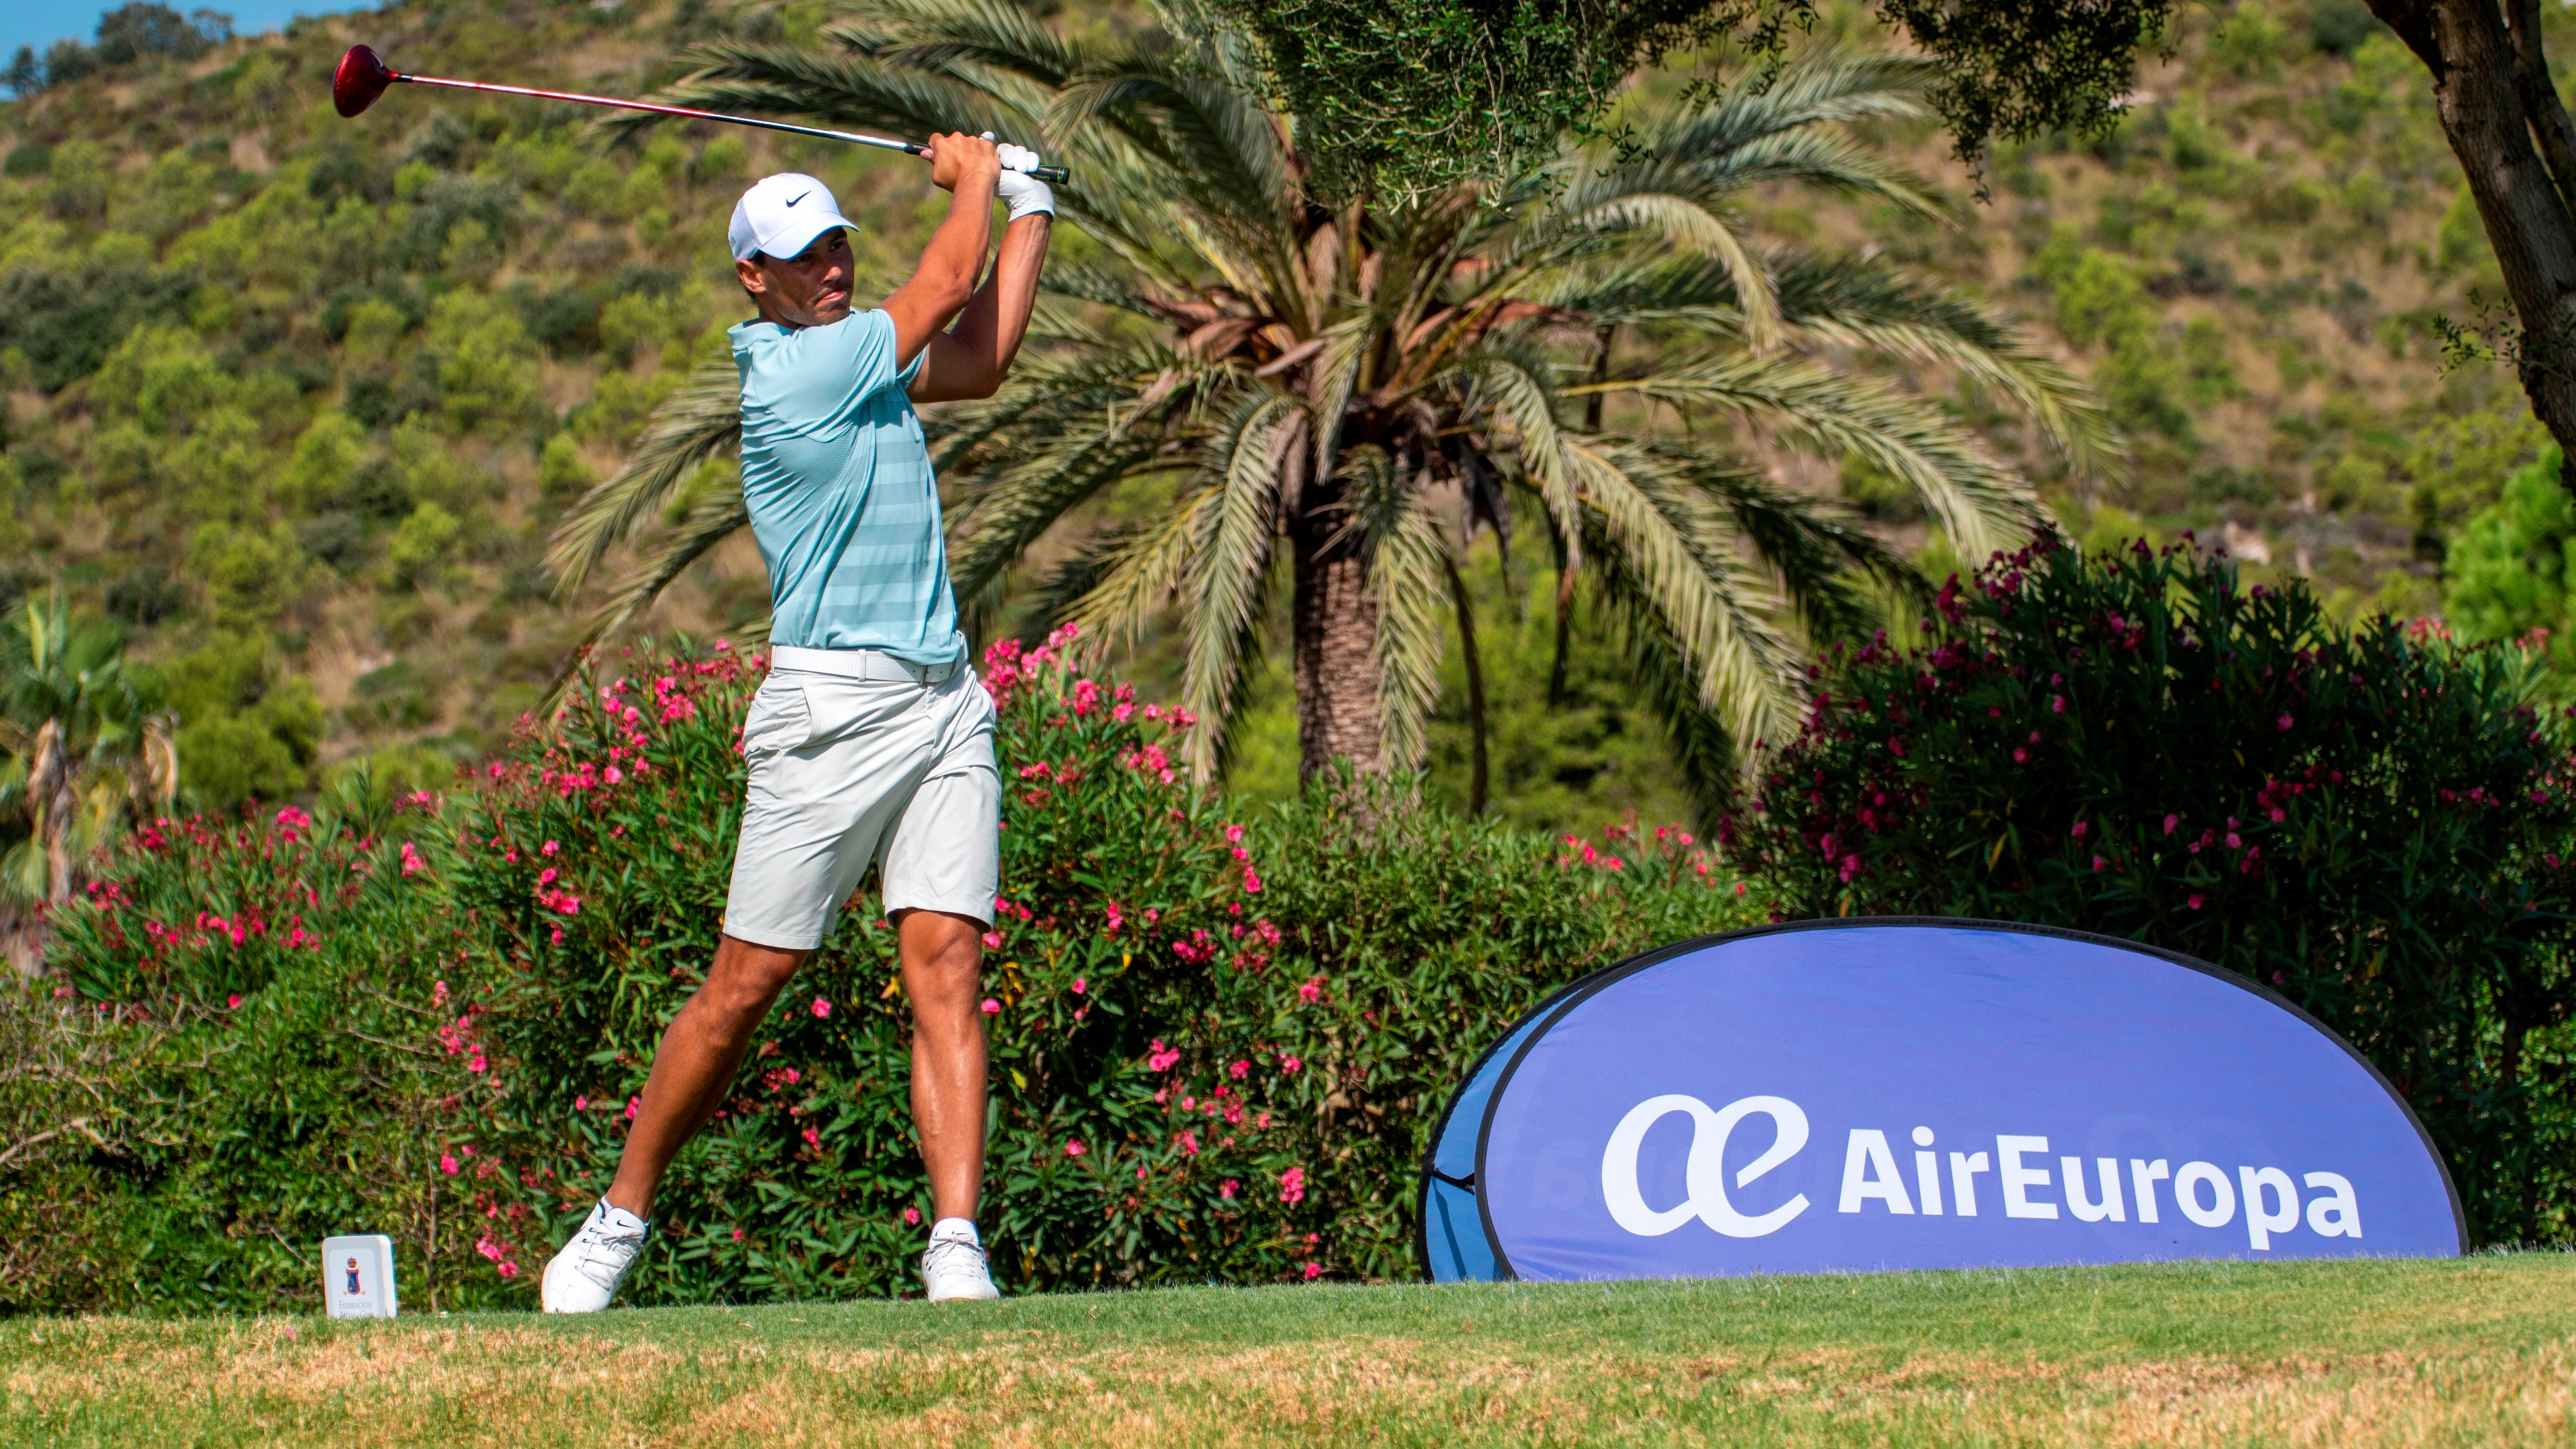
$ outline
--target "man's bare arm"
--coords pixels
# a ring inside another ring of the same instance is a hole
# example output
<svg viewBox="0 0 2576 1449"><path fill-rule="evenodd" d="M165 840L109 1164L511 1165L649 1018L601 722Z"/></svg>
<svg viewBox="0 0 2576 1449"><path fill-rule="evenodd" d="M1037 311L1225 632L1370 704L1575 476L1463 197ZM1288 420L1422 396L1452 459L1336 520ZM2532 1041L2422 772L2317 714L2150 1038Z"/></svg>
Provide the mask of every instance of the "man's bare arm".
<svg viewBox="0 0 2576 1449"><path fill-rule="evenodd" d="M925 363L908 390L912 400L923 403L988 397L998 390L1025 336L1051 231L1051 214L1040 212L1009 224L995 268L961 313L953 329L930 338Z"/></svg>
<svg viewBox="0 0 2576 1449"><path fill-rule="evenodd" d="M993 143L960 133L932 137L930 145L934 184L953 193L949 211L926 248L913 276L887 298L884 307L896 325L897 369L910 366L915 356L971 301L988 247L994 188L1001 168Z"/></svg>

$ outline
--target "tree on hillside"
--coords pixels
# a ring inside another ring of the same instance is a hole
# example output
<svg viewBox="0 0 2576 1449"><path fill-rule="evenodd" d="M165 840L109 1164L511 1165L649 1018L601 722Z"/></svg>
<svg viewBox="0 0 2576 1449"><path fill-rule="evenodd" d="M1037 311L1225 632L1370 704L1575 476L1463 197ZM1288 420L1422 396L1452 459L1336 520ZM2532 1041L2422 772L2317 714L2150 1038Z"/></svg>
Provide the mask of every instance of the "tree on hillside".
<svg viewBox="0 0 2576 1449"><path fill-rule="evenodd" d="M702 71L669 93L692 104L886 127L970 124L1038 141L1075 168L1058 201L1113 264L1050 267L1048 288L1125 320L1096 328L1070 307L1051 313L1052 340L992 401L942 410L932 428L952 495L952 573L963 603L990 612L1018 582L1104 643L1169 606L1185 634L1185 705L1216 723L1191 763L1209 773L1261 655L1270 579L1285 571L1303 768L1342 756L1369 770L1413 765L1453 620L1472 671L1474 626L1456 568L1465 528L1507 525L1522 498L1560 561L1559 620L1587 587L1672 731L1684 769L1705 799L1722 789L1734 739L1779 732L1794 714L1802 638L1857 622L1860 578L1911 579L1903 563L1836 513L1748 465L1745 444L1764 436L1858 457L1915 493L1972 556L2022 538L2044 517L2021 479L1928 400L1848 365L1859 359L1943 366L2009 400L2082 467L2112 446L2098 411L2074 381L1981 308L1882 265L1758 245L1729 204L1745 186L1783 182L1935 212L1919 184L1849 138L1838 122L1912 112L1930 76L1918 62L1820 55L1791 65L1762 93L1640 117L1639 150L1603 167L1567 150L1500 183L1458 186L1383 204L1316 201L1298 119L1265 104L1242 37L1176 12L1162 36L1105 43L1060 39L1006 5L900 0L833 31L839 51L728 44L701 51ZM737 436L735 379L723 360L670 398L624 471L589 494L558 534L552 561L567 591ZM599 624L615 628L745 520L738 490L713 494L617 588ZM1141 481L1169 500L1137 527L1086 531L1064 520L1107 489ZM1014 565L1051 532L1073 557L1041 582L1017 579Z"/></svg>
<svg viewBox="0 0 2576 1449"><path fill-rule="evenodd" d="M0 807L22 812L29 835L0 859L0 893L26 901L61 901L72 893L75 860L116 833L130 816L143 817L168 807L177 789L177 765L171 718L157 712L157 689L123 660L123 630L109 620L76 624L59 589L46 597L25 599L8 624L6 652L0 662Z"/></svg>

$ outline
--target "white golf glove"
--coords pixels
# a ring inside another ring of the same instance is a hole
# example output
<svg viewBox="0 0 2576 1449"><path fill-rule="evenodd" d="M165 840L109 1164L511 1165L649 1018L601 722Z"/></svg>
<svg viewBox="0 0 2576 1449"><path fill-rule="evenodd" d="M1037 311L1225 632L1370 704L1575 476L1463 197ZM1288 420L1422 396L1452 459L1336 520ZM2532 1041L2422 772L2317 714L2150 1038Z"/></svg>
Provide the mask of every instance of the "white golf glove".
<svg viewBox="0 0 2576 1449"><path fill-rule="evenodd" d="M1053 215L1054 207L1051 187L1028 173L1041 164L1039 153L1007 142L996 147L1003 169L997 181L996 194L1008 205L1008 221L1015 222L1025 216L1042 213ZM982 139L994 139L988 131Z"/></svg>

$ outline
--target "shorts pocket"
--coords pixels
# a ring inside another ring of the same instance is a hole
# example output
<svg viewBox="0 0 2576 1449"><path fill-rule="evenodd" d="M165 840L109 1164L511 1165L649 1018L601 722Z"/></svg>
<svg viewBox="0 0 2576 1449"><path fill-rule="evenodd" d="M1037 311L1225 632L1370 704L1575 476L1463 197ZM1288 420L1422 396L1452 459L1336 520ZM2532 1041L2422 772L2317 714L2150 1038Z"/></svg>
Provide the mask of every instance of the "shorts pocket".
<svg viewBox="0 0 2576 1449"><path fill-rule="evenodd" d="M809 742L813 734L813 710L803 685L783 682L774 675L760 688L746 717L744 731L744 752L747 757L791 751Z"/></svg>

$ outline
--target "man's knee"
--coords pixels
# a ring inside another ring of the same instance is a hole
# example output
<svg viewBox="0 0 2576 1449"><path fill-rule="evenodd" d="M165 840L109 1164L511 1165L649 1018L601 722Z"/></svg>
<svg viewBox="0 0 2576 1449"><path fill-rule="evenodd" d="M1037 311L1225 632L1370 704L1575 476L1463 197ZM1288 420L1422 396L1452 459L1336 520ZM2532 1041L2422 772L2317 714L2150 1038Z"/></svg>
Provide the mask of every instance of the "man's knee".
<svg viewBox="0 0 2576 1449"><path fill-rule="evenodd" d="M695 998L708 1011L729 1024L747 1029L763 1017L798 969L812 953L759 946L726 936L720 946L713 969Z"/></svg>

